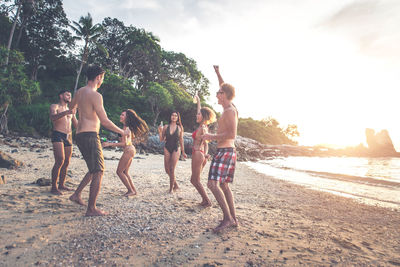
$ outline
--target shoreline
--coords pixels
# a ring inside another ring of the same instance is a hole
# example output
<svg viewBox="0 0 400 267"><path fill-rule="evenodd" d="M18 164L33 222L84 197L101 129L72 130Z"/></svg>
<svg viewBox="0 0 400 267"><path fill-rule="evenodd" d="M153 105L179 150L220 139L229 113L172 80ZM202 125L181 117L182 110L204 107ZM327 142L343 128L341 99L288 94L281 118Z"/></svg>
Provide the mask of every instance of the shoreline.
<svg viewBox="0 0 400 267"><path fill-rule="evenodd" d="M336 162L337 158L324 159L322 162L320 158L311 159L308 157L304 159L302 166L298 165L294 166L284 163L275 165L273 160L261 162L246 162L245 164L257 172L265 174L277 179L295 184L318 191L322 191L348 198L354 199L355 201L369 205L389 208L395 211L400 211L400 197L398 193L400 188L400 181L397 179L388 179L371 176L374 172L370 171L370 176L363 176L347 173L341 173L339 167L338 171L330 172L329 168L326 170L316 168L317 166L331 164L333 167ZM360 165L352 165L346 167L358 167L362 170L364 158L359 158L357 163ZM291 162L289 158L282 161ZM381 162L375 162L376 165L381 164Z"/></svg>
<svg viewBox="0 0 400 267"><path fill-rule="evenodd" d="M222 217L222 213L210 191L205 189L214 206L206 209L199 208L200 197L190 182L190 159L179 161L176 171L180 191L171 195L167 193L169 182L163 168L163 155L139 154L134 158L130 172L139 195L128 199L121 196L125 189L115 172L121 152L104 150L106 169L97 203L100 208L110 212L110 216L93 218L84 216L86 208L77 205L68 200L69 194L57 197L49 193L50 188L30 184L40 178L49 178L53 160L50 139L41 139L33 142L48 148L33 149L20 147L18 153L11 153L6 149L16 149L0 143L0 150L26 164L18 170L0 169L2 175L7 176L7 184L0 185L1 203L2 233L0 243L1 266L30 265L82 265L123 266L130 265L149 266L172 265L195 266L310 265L314 266L345 265L400 265L400 213L386 208L365 205L346 198L309 189L258 173L241 162L237 164L235 179L231 187L234 195L240 227L228 229L220 234L213 234L211 230ZM75 189L87 170L78 150L75 145L67 178L67 185ZM202 173L201 180L205 187L209 165L209 161ZM86 202L88 197L88 187L81 195Z"/></svg>

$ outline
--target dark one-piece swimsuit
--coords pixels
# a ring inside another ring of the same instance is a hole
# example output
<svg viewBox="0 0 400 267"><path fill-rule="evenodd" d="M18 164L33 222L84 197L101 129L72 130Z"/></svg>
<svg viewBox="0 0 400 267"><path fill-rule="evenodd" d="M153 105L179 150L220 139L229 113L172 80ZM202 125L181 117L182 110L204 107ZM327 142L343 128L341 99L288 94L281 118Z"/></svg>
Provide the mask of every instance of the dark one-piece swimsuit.
<svg viewBox="0 0 400 267"><path fill-rule="evenodd" d="M168 125L166 131L166 140L165 147L170 154L171 154L175 151L178 151L179 143L179 129L178 131L179 126L177 125L175 132L172 134L170 134L170 125Z"/></svg>

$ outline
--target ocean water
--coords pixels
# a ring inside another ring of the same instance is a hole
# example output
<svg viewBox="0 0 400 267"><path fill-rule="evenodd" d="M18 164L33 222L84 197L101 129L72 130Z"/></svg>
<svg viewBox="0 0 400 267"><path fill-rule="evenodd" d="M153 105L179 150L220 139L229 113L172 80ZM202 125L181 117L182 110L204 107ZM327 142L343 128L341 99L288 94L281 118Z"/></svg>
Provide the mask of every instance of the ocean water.
<svg viewBox="0 0 400 267"><path fill-rule="evenodd" d="M400 210L400 158L367 158L345 157L283 157L255 162L246 162L247 165L258 172L266 174L275 178L284 180L307 187L312 189L319 190L355 199L360 202L371 205L375 205L392 208Z"/></svg>

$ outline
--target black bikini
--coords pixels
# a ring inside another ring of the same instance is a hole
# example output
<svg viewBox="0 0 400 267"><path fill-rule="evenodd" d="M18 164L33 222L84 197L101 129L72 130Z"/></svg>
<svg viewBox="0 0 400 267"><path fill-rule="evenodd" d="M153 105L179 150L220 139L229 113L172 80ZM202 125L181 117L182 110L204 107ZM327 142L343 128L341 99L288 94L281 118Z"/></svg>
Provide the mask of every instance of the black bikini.
<svg viewBox="0 0 400 267"><path fill-rule="evenodd" d="M177 124L175 132L172 134L170 134L170 125L168 125L166 131L166 136L165 134L166 140L165 147L170 154L171 154L175 151L178 151L179 143L179 133L178 128L179 126Z"/></svg>

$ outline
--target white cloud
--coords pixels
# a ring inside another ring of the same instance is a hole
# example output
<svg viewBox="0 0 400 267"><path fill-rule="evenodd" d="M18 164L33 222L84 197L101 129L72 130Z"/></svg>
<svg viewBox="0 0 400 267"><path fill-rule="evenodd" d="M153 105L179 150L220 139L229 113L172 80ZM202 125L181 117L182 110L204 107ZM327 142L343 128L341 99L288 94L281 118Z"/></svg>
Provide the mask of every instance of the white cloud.
<svg viewBox="0 0 400 267"><path fill-rule="evenodd" d="M161 7L160 3L158 1L152 0L144 0L146 1L141 0L137 1L138 0L123 0L118 6L117 4L118 8L130 10L133 9L148 9L153 10L160 9Z"/></svg>
<svg viewBox="0 0 400 267"><path fill-rule="evenodd" d="M363 52L369 55L377 57L383 57L393 62L397 62L400 58L400 52L398 48L400 44L400 34L397 27L400 23L400 1L388 0L383 1L375 0L367 0L365 1L357 1L344 7L340 10L324 23L326 27L330 28L332 31L344 36L358 43Z"/></svg>

